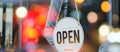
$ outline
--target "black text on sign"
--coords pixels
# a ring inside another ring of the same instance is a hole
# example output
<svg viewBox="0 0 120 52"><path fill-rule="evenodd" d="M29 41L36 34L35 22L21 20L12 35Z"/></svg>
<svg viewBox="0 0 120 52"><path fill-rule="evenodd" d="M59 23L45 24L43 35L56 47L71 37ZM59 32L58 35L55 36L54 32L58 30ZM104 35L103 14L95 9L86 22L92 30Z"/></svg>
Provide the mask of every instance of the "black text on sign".
<svg viewBox="0 0 120 52"><path fill-rule="evenodd" d="M57 43L60 44L65 44L66 43L65 40L69 40L68 41L69 44L80 43L80 41L79 30L71 30L67 31L58 31L57 34ZM75 40L72 40L73 39Z"/></svg>

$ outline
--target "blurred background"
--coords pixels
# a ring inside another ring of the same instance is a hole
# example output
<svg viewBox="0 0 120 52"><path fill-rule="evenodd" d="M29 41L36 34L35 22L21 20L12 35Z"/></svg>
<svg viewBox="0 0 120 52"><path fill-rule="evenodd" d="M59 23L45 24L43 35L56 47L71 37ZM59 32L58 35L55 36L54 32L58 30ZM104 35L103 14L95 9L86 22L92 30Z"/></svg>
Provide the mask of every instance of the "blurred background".
<svg viewBox="0 0 120 52"><path fill-rule="evenodd" d="M58 19L60 20L60 19L64 17L64 10L67 10L67 16L73 17L77 19L77 12L78 12L81 25L82 25L84 32L84 42L83 46L80 50L79 52L98 52L100 46L106 42L109 42L110 45L105 45L109 48L104 48L107 49L107 52L120 52L120 26L119 7L119 0L68 0L68 2L66 2L63 0L64 1L63 3L61 2L62 0L0 0L0 52L6 52L4 51L11 52L16 52L20 51L25 52L56 52L52 39L51 40L54 29L54 27ZM77 3L78 11L75 8L75 2ZM67 9L64 9L66 3L68 4ZM61 6L60 3L62 3L63 4ZM51 4L52 3L54 4Z"/></svg>

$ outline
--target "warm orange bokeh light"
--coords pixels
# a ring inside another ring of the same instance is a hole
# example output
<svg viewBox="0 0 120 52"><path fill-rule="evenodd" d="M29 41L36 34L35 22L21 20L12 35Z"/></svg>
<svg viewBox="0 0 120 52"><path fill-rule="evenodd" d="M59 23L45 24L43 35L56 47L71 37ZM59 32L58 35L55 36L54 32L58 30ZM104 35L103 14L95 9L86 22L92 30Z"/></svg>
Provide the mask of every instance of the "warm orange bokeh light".
<svg viewBox="0 0 120 52"><path fill-rule="evenodd" d="M106 1L103 1L101 4L101 10L104 12L109 12L111 10L111 6L110 2Z"/></svg>
<svg viewBox="0 0 120 52"><path fill-rule="evenodd" d="M85 1L83 0L75 0L75 2L79 3L83 3Z"/></svg>
<svg viewBox="0 0 120 52"><path fill-rule="evenodd" d="M26 17L23 22L22 27L22 42L25 43L33 42L37 42L40 37L38 36L41 36L43 32L46 22L47 13L49 8L49 5L45 4L43 5L37 4L33 4L31 5Z"/></svg>
<svg viewBox="0 0 120 52"><path fill-rule="evenodd" d="M26 36L27 36L27 38L31 39L35 39L39 37L39 32L34 28L29 28L29 27L23 30L23 35Z"/></svg>
<svg viewBox="0 0 120 52"><path fill-rule="evenodd" d="M43 14L43 15L47 16L47 13L49 9L49 5L47 4L42 5L36 4L32 4L30 8L31 11L38 12L39 14Z"/></svg>
<svg viewBox="0 0 120 52"><path fill-rule="evenodd" d="M40 11L37 11L41 9L41 6L38 4L32 4L30 8L30 10L38 12Z"/></svg>
<svg viewBox="0 0 120 52"><path fill-rule="evenodd" d="M46 21L46 17L44 15L40 15L36 17L35 20L36 25L40 25L41 26L45 25Z"/></svg>
<svg viewBox="0 0 120 52"><path fill-rule="evenodd" d="M37 52L47 52L43 49L39 49L37 50L35 51Z"/></svg>

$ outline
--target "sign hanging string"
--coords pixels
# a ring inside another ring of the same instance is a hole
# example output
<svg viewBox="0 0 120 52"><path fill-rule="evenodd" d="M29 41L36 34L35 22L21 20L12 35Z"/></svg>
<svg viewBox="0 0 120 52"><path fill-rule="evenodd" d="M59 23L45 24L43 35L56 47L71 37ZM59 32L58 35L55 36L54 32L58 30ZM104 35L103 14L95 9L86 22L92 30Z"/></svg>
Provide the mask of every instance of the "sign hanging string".
<svg viewBox="0 0 120 52"><path fill-rule="evenodd" d="M64 17L67 17L67 13L68 3L67 5L68 0L65 1L64 11L63 9L64 13ZM77 2L76 4L75 0L74 1L74 2L77 15L77 20L80 21L80 19L79 16L80 18L79 11L77 6ZM61 1L60 6L59 13L61 10L63 2L63 0L61 0L62 2ZM56 22L57 22L59 17L58 17ZM61 14L57 15L60 16L60 15Z"/></svg>
<svg viewBox="0 0 120 52"><path fill-rule="evenodd" d="M74 1L77 14L78 21L80 21L80 19L79 16L80 18L78 7L77 6L77 2L76 4L75 0Z"/></svg>

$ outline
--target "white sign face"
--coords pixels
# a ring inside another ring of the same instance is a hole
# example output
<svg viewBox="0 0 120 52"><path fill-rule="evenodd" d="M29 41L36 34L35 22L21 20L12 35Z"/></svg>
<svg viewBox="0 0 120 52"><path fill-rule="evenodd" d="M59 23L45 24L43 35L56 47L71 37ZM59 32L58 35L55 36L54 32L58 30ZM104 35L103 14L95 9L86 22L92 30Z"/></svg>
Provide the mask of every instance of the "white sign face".
<svg viewBox="0 0 120 52"><path fill-rule="evenodd" d="M53 36L54 40L54 44L58 52L78 52L81 48L83 44L84 38L84 34L83 29L80 23L75 19L71 17L66 17L62 19L56 24Z"/></svg>

